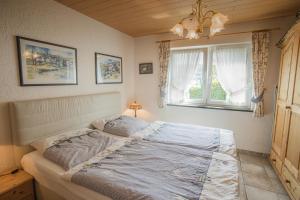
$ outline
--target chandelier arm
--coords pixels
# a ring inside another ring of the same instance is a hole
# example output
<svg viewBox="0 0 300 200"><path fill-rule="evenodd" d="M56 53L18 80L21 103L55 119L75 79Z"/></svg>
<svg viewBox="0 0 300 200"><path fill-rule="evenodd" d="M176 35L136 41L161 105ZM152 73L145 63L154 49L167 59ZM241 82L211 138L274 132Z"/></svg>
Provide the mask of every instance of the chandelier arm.
<svg viewBox="0 0 300 200"><path fill-rule="evenodd" d="M196 3L192 5L192 13L197 13L197 3Z"/></svg>
<svg viewBox="0 0 300 200"><path fill-rule="evenodd" d="M199 22L200 24L200 21L203 17L203 11L202 0L198 0L197 3L197 13L198 17L197 15Z"/></svg>
<svg viewBox="0 0 300 200"><path fill-rule="evenodd" d="M186 19L190 18L190 16L192 13L190 15L181 19L181 20L177 23L182 24L182 22Z"/></svg>
<svg viewBox="0 0 300 200"><path fill-rule="evenodd" d="M197 32L198 32L202 33L203 31L203 9L202 0L197 0L196 5L196 15L198 23L198 25Z"/></svg>
<svg viewBox="0 0 300 200"><path fill-rule="evenodd" d="M210 10L206 12L203 16L203 18L209 18L213 16L213 15L217 13L216 11ZM210 15L211 15L211 16L210 17Z"/></svg>

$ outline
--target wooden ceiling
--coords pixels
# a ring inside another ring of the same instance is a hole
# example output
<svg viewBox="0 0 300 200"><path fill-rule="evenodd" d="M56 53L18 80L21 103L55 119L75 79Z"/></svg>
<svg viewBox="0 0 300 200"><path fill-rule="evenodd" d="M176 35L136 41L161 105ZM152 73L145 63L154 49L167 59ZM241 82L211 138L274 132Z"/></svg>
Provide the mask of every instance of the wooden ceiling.
<svg viewBox="0 0 300 200"><path fill-rule="evenodd" d="M191 6L196 0L55 0L79 12L108 25L122 32L135 37L148 35L158 33L167 32L182 18L188 15L191 11ZM218 11L228 16L230 20L229 23L237 23L283 16L295 15L296 11L300 9L300 0L203 0L210 10L211 9Z"/></svg>

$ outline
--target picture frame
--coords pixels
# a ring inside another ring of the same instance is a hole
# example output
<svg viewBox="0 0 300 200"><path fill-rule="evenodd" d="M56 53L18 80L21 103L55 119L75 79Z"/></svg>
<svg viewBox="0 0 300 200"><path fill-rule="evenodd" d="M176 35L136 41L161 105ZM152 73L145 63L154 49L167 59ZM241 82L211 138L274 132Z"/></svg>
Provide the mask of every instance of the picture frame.
<svg viewBox="0 0 300 200"><path fill-rule="evenodd" d="M123 76L122 61L122 57L120 57L112 55L100 53L95 52L95 66L96 84L119 84L123 83Z"/></svg>
<svg viewBox="0 0 300 200"><path fill-rule="evenodd" d="M16 36L19 67L20 86L40 86L63 85L78 85L77 58L77 49L72 47L57 44L29 38L18 36Z"/></svg>
<svg viewBox="0 0 300 200"><path fill-rule="evenodd" d="M140 63L139 66L139 74L153 74L153 63Z"/></svg>

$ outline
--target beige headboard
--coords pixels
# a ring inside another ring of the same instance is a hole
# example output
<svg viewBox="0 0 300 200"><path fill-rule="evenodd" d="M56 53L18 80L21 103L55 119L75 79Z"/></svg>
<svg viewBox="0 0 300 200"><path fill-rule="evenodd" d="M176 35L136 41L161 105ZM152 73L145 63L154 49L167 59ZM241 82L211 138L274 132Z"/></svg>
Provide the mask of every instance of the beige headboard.
<svg viewBox="0 0 300 200"><path fill-rule="evenodd" d="M64 131L76 129L77 128L88 127L93 120L105 116L121 113L121 100L120 93L116 92L108 93L86 95L44 99L20 101L10 103L11 123L12 124L13 140L15 145L27 145L37 139L52 135L55 135Z"/></svg>

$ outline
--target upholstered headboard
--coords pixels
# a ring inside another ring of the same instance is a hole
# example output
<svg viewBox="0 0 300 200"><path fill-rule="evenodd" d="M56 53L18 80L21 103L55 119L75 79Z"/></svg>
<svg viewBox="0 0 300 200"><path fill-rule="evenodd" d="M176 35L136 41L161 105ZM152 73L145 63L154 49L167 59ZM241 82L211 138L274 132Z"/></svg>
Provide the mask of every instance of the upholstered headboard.
<svg viewBox="0 0 300 200"><path fill-rule="evenodd" d="M92 121L98 118L110 115L121 113L121 100L120 93L116 92L108 93L86 95L44 99L20 101L10 103L10 108L13 139L15 145L27 145L37 139L57 134L66 131L89 126Z"/></svg>

